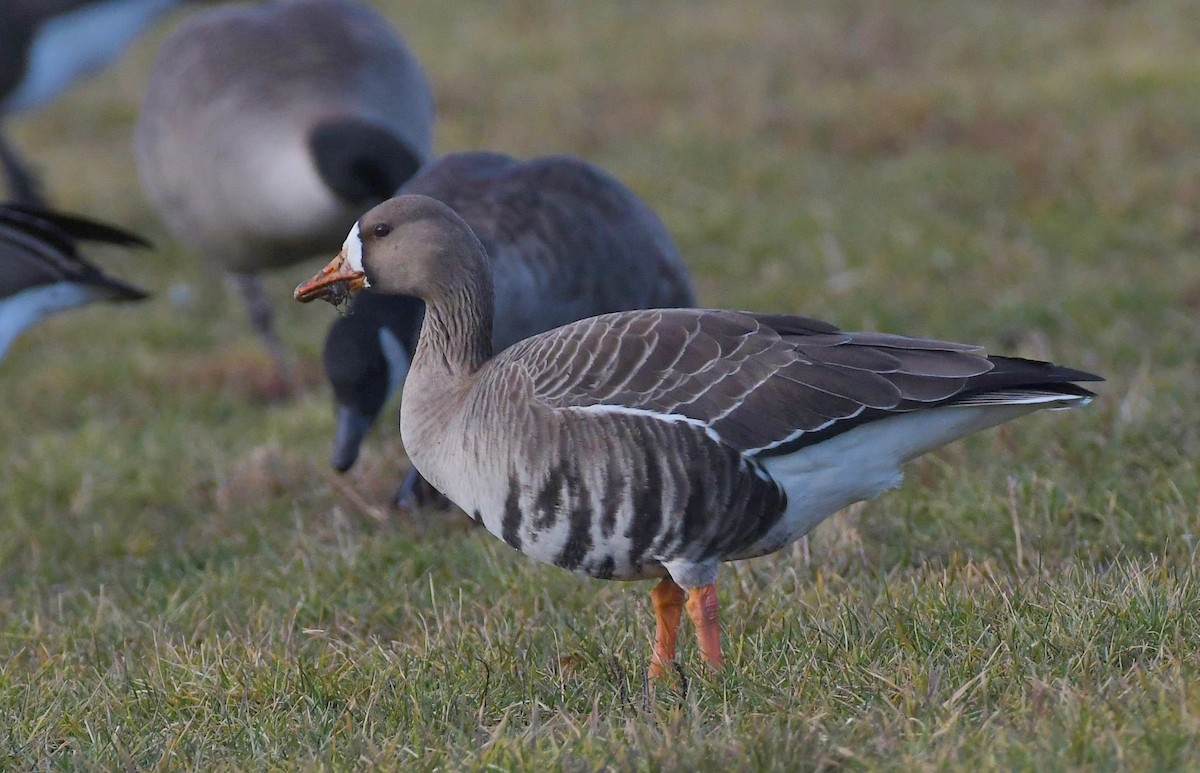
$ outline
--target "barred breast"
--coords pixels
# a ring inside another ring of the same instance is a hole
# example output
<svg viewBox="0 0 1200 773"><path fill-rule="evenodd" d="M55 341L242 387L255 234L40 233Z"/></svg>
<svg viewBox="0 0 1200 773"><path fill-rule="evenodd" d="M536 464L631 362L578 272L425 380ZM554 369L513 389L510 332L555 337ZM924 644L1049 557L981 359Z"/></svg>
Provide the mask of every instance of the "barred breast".
<svg viewBox="0 0 1200 773"><path fill-rule="evenodd" d="M487 458L501 461L487 477L487 493L473 502L471 480L445 481L450 498L468 503L468 511L511 547L534 558L591 577L628 580L665 575L664 565L681 562L715 567L721 558L755 543L775 525L786 507L786 495L758 464L708 436L701 427L681 422L672 423L616 412L577 411L550 421L532 421L485 452L472 454L471 470L489 466Z"/></svg>

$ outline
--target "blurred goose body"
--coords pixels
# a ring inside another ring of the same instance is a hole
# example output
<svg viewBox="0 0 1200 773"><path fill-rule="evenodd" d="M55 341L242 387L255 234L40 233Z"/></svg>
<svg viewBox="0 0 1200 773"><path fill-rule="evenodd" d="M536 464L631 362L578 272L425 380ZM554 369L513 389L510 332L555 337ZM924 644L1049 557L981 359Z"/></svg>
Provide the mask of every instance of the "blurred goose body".
<svg viewBox="0 0 1200 773"><path fill-rule="evenodd" d="M36 108L50 102L80 78L108 66L152 21L185 0L6 0L0 6L0 116ZM5 168L12 198L33 203L40 199L37 182L24 163L0 134L0 160Z"/></svg>
<svg viewBox="0 0 1200 773"><path fill-rule="evenodd" d="M146 246L139 237L114 227L77 217L53 213L29 205L0 205L0 359L5 354L17 335L38 321L58 312L95 301L139 301L147 296L143 291L105 274L80 255L77 248L77 241L94 241L126 246Z"/></svg>
<svg viewBox="0 0 1200 773"><path fill-rule="evenodd" d="M507 544L532 557L591 577L626 580L662 577L652 594L657 624L651 671L659 675L674 657L676 633L684 605L696 627L703 659L718 667L722 663L715 582L720 563L767 554L797 539L839 509L898 485L904 463L947 442L1033 411L1084 405L1095 395L1073 382L1100 380L1094 375L1044 362L986 356L978 347L895 335L844 332L826 323L801 317L718 310L676 309L620 312L582 320L527 339L492 357L492 280L484 248L454 211L428 197L402 195L360 217L339 255L321 274L296 289L297 299L333 298L366 284L382 292L411 294L425 300L426 312L401 407L401 433L412 462L430 482Z"/></svg>
<svg viewBox="0 0 1200 773"><path fill-rule="evenodd" d="M659 307L687 307L696 304L689 274L663 223L632 191L600 168L572 156L550 156L521 161L496 153L472 152L447 155L426 167L402 189L429 196L449 205L466 221L487 251L495 289L493 347L497 352L531 335L583 318L614 311ZM337 403L337 425L332 462L338 470L348 469L356 459L362 439L406 373L417 343L424 305L414 297L366 292L356 295L350 315L334 320L325 344L325 366ZM421 486L411 477L400 493L405 502L421 502Z"/></svg>
<svg viewBox="0 0 1200 773"><path fill-rule="evenodd" d="M360 212L393 194L431 155L433 102L424 72L397 32L371 8L348 0L277 0L249 6L222 6L191 16L165 41L158 55L135 131L135 157L144 189L173 234L184 244L223 267L241 291L251 319L285 375L283 351L258 273L335 248Z"/></svg>

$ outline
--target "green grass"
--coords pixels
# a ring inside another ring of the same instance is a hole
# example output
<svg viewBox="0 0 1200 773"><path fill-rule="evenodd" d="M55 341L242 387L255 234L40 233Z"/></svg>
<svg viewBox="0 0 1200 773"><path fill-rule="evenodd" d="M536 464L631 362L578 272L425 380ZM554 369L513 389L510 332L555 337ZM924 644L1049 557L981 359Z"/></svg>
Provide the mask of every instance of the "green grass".
<svg viewBox="0 0 1200 773"><path fill-rule="evenodd" d="M1032 417L962 442L911 465L904 488L825 522L804 546L726 569L720 580L728 670L706 674L685 631L680 673L660 685L643 680L652 626L645 584L598 583L532 563L457 517L374 518L405 465L393 421L383 423L347 484L336 485L325 463L333 418L317 355L332 313L286 300L319 259L271 276L282 328L310 389L288 405L260 399L269 368L234 299L225 300L206 263L174 245L141 196L129 151L130 126L161 29L139 43L117 67L12 128L61 206L143 230L160 245L152 254L101 256L116 273L147 283L156 299L135 308L92 308L59 317L24 335L0 368L0 769L188 768L693 769L1196 769L1200 763L1200 594L1195 555L1200 524L1200 99L1194 3L1170 0L1131 3L845 2L473 3L397 0L379 4L404 30L432 76L439 100L438 149L487 147L515 153L576 152L613 170L661 212L694 270L705 304L809 313L845 326L953 338L1096 370L1110 378L1088 410ZM186 283L195 301L175 307L167 291Z"/></svg>

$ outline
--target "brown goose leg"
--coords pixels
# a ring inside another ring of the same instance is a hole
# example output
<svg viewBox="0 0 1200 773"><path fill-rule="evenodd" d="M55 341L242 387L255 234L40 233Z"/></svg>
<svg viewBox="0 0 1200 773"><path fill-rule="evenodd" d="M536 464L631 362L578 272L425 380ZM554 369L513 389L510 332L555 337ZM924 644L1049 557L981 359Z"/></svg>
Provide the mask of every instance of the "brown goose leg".
<svg viewBox="0 0 1200 773"><path fill-rule="evenodd" d="M720 669L723 664L720 641L720 632L718 608L718 601L715 584L709 584L688 590L686 606L689 616L695 625L702 658L716 669Z"/></svg>
<svg viewBox="0 0 1200 773"><path fill-rule="evenodd" d="M656 631L654 649L649 670L649 677L656 678L664 676L668 665L674 660L677 632L681 618L685 594L684 590L669 577L665 577L650 593L656 618Z"/></svg>

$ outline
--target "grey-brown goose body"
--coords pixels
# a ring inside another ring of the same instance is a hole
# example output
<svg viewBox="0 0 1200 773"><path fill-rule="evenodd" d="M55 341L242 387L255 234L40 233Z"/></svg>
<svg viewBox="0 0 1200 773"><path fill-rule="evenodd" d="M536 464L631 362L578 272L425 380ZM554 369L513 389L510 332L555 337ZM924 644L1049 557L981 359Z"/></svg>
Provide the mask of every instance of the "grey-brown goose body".
<svg viewBox="0 0 1200 773"><path fill-rule="evenodd" d="M424 400L406 395L402 425L413 462L431 482L510 545L537 559L600 578L636 579L668 573L684 588L712 583L720 562L767 554L801 537L828 516L854 502L877 496L900 483L903 463L948 441L1037 409L1085 402L1092 394L1070 382L1095 379L1092 375L1039 362L984 356L974 347L878 334L853 334L804 318L706 310L655 310L608 315L576 323L522 342L490 361L451 412L443 408L435 426L416 419Z"/></svg>
<svg viewBox="0 0 1200 773"><path fill-rule="evenodd" d="M363 276L380 291L411 293L426 300L426 313L401 408L401 434L413 464L430 482L495 534L529 556L596 577L627 579L667 574L684 589L711 585L720 562L763 554L782 547L849 503L878 495L899 483L904 462L952 440L1032 411L1086 404L1094 394L1072 382L1100 380L1098 376L1047 363L985 355L975 346L873 333L851 333L802 317L713 310L674 309L620 312L576 322L520 342L491 357L492 284L484 250L458 215L427 196L402 196L383 203L361 217L326 279L297 288L298 299L340 276Z"/></svg>
<svg viewBox="0 0 1200 773"><path fill-rule="evenodd" d="M495 288L493 349L499 351L524 338L582 318L613 311L658 307L686 307L695 305L690 275L665 226L648 206L616 178L592 164L573 156L548 156L521 161L502 154L477 151L449 154L430 164L404 186L403 192L427 195L448 205L466 221L487 251ZM346 470L355 462L364 436L404 377L417 341L424 306L415 298L364 291L355 297L350 313L332 322L325 344L325 370L335 393L337 424L332 460L335 469Z"/></svg>

